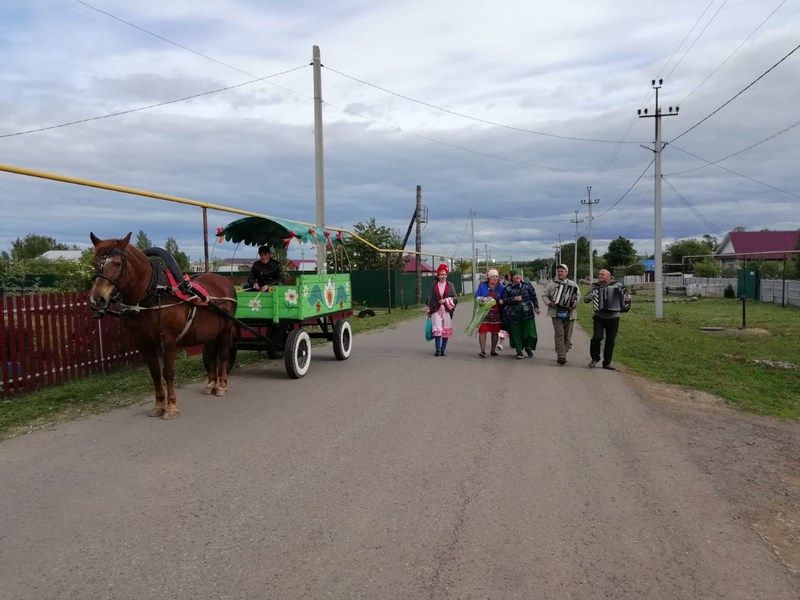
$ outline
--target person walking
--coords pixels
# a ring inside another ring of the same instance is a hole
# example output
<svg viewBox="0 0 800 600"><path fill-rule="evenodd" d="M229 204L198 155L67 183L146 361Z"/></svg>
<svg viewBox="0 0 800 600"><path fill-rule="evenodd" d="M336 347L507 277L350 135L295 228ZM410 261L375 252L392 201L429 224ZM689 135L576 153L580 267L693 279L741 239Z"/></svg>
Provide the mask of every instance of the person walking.
<svg viewBox="0 0 800 600"><path fill-rule="evenodd" d="M498 269L488 269L487 274L487 279L479 285L475 293L476 303L481 304L491 301L495 302L482 321L478 329L478 334L480 350L479 357L486 358L486 344L487 332L491 338L490 352L491 356L497 356L496 345L497 347L501 325L500 307L503 302L504 287L500 280Z"/></svg>
<svg viewBox="0 0 800 600"><path fill-rule="evenodd" d="M520 271L513 269L511 273L511 282L505 288L503 296L503 305L504 315L509 327L510 345L516 349L516 359L523 359L523 349L528 357L532 357L537 344L537 331L534 317L540 313L537 294L532 284L528 281L523 279Z"/></svg>
<svg viewBox="0 0 800 600"><path fill-rule="evenodd" d="M566 355L572 346L571 340L574 324L577 314L577 304L580 296L578 284L568 278L568 268L566 264L559 264L556 268L556 276L547 286L544 293L544 300L547 306L547 314L552 320L554 332L555 347L558 365L564 365L567 361Z"/></svg>
<svg viewBox="0 0 800 600"><path fill-rule="evenodd" d="M613 282L611 274L608 270L603 269L598 272L597 280L592 285L590 291L584 299L584 302L592 302L594 311L593 320L593 335L590 342L590 350L591 360L588 364L588 368L593 368L601 361L601 344L605 335L605 343L602 349L602 368L609 370L617 370L611 364L620 321L620 313L629 310L631 298L627 291L621 283Z"/></svg>
<svg viewBox="0 0 800 600"><path fill-rule="evenodd" d="M445 357L447 344L453 333L453 317L455 307L458 301L454 285L446 279L450 269L443 263L437 267L436 280L432 285L427 304L428 310L428 315L432 322L432 327L435 344L435 357Z"/></svg>

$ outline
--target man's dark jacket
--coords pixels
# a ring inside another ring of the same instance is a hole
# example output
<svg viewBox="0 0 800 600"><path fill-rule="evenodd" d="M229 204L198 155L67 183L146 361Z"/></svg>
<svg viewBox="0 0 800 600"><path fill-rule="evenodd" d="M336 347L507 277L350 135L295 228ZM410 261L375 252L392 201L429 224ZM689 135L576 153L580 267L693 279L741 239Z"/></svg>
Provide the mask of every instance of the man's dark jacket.
<svg viewBox="0 0 800 600"><path fill-rule="evenodd" d="M266 285L278 285L282 283L283 279L282 269L280 263L274 259L270 259L267 263L263 263L259 260L255 261L252 266L246 283L244 287L251 288L257 284L260 287Z"/></svg>

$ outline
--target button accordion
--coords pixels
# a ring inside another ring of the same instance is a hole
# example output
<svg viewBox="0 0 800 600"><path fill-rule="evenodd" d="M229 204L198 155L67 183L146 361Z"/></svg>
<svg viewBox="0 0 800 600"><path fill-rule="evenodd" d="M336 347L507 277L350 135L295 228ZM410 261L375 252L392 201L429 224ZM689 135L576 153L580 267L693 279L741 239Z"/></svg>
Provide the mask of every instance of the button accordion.
<svg viewBox="0 0 800 600"><path fill-rule="evenodd" d="M626 302L624 298L624 289L620 283L614 283L613 284L600 286L593 284L592 291L595 295L594 302L595 311L627 312L630 308L630 301Z"/></svg>
<svg viewBox="0 0 800 600"><path fill-rule="evenodd" d="M562 309L571 310L576 306L578 290L577 286L562 282L555 282L557 286L551 296L553 302L557 308Z"/></svg>

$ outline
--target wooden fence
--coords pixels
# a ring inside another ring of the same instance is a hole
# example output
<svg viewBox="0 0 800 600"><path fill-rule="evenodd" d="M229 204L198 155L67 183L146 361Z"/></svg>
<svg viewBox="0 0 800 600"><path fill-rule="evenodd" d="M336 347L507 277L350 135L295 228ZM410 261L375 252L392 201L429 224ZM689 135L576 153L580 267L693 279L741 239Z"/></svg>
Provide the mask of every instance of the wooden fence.
<svg viewBox="0 0 800 600"><path fill-rule="evenodd" d="M0 298L2 309L2 326L0 330L0 372L2 379L2 396L9 396L22 393L41 387L60 383L94 373L103 373L110 369L139 361L138 351L133 348L120 320L115 318L93 319L86 292L43 294Z"/></svg>

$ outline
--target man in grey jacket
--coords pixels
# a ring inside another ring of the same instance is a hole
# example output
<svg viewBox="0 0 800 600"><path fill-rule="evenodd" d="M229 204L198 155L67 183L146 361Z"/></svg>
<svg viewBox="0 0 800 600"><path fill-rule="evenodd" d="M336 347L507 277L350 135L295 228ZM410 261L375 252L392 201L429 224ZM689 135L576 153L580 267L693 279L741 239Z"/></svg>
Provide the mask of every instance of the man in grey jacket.
<svg viewBox="0 0 800 600"><path fill-rule="evenodd" d="M547 285L544 295L544 300L547 306L547 314L552 320L554 329L555 343L558 364L563 365L567 363L566 355L572 346L571 340L574 324L577 314L576 306L580 296L578 285L568 278L568 268L566 264L559 264L556 268L556 278Z"/></svg>

